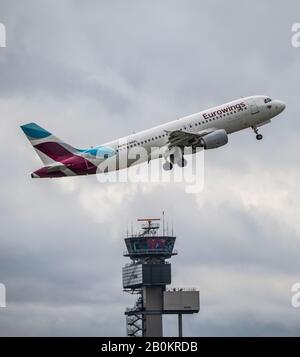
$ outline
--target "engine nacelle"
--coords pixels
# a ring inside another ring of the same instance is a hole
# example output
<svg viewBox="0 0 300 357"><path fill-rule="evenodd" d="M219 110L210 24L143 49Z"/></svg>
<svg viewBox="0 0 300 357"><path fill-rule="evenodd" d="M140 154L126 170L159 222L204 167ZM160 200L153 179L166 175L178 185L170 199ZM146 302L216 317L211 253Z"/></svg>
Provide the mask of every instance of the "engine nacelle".
<svg viewBox="0 0 300 357"><path fill-rule="evenodd" d="M210 149L217 148L224 145L228 143L228 137L226 131L223 129L219 129L215 131L202 137L201 139L201 143L205 150L206 149Z"/></svg>

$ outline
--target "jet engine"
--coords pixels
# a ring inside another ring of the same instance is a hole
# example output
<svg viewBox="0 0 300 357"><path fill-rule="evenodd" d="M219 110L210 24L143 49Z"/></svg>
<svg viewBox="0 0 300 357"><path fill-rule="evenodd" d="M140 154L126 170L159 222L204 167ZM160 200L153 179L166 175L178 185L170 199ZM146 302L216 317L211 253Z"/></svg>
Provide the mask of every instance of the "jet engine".
<svg viewBox="0 0 300 357"><path fill-rule="evenodd" d="M228 143L228 137L226 131L223 129L218 129L211 133L206 135L201 138L201 144L204 148L205 149L210 149L217 148L224 145Z"/></svg>

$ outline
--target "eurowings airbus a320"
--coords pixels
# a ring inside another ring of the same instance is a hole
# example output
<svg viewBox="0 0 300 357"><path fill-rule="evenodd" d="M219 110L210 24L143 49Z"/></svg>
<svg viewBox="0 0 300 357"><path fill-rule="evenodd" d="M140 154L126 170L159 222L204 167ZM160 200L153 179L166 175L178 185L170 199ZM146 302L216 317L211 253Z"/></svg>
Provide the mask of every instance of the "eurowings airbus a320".
<svg viewBox="0 0 300 357"><path fill-rule="evenodd" d="M120 165L120 157L126 155L130 150L138 147L145 150L148 154L144 161L161 157L165 157L164 170L171 170L174 163L182 167L186 164L183 154L178 157L171 155L167 156L171 149L177 147L183 153L183 148L190 147L194 150L198 148L211 149L220 147L228 143L228 134L252 127L258 141L264 137L258 132L258 127L270 123L272 119L285 109L285 103L280 100L273 100L266 96L251 96L235 100L216 107L187 116L178 119L104 144L96 147L85 149L77 149L61 140L35 123L31 123L20 126L45 166L32 173L31 178L48 178L96 174L100 164L107 160L115 159L116 165L113 170L123 169L134 164L131 160L127 160L125 166ZM161 154L153 155L153 149Z"/></svg>

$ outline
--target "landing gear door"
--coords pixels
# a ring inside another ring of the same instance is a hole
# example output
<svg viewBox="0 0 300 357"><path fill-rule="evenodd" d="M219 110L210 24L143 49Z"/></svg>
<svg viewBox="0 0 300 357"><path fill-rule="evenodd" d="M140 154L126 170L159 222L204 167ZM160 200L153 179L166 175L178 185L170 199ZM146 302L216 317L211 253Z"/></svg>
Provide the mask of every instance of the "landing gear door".
<svg viewBox="0 0 300 357"><path fill-rule="evenodd" d="M259 111L258 107L254 99L251 99L250 102L250 106L251 114L253 115L258 113Z"/></svg>

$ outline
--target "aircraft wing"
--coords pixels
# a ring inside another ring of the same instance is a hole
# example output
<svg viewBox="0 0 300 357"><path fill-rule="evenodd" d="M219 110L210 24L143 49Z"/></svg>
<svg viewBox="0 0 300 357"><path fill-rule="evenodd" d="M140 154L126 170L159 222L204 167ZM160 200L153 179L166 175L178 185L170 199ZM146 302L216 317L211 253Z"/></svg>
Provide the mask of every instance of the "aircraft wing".
<svg viewBox="0 0 300 357"><path fill-rule="evenodd" d="M177 146L182 147L196 146L200 146L200 138L216 130L215 128L209 128L211 129L206 129L198 133L192 133L184 131L179 130L171 131L167 131L167 132L169 136L168 141L169 139L169 148Z"/></svg>

